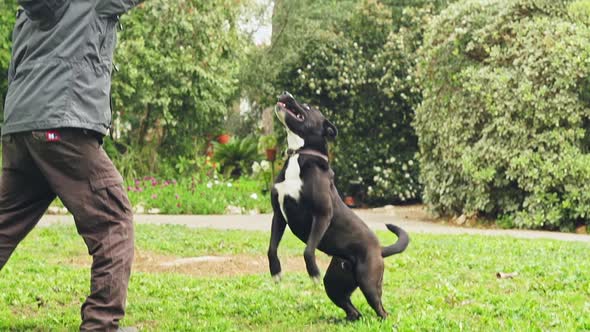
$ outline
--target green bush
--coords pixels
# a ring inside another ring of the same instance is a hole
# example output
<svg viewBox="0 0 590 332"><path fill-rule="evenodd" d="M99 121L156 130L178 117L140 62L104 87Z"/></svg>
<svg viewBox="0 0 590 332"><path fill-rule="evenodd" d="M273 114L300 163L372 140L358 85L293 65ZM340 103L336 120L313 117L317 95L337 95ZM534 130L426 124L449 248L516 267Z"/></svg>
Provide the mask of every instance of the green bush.
<svg viewBox="0 0 590 332"><path fill-rule="evenodd" d="M420 30L421 19L429 10L405 11L395 24L405 23L406 27L393 31L392 9L377 1L367 0L359 3L349 17L339 22L338 28L313 36L290 69L279 74L279 81L286 89L307 102L318 107L339 128L339 135L334 144L332 151L334 155L333 166L337 175L338 186L344 193L350 193L360 186L363 201L373 204L409 201L420 197L420 187L418 183L418 164L415 159L417 140L411 124L413 117L413 107L421 98L411 71L415 64L413 53L419 44L421 35L412 33Z"/></svg>
<svg viewBox="0 0 590 332"><path fill-rule="evenodd" d="M120 70L113 75L113 93L116 133L121 135L120 141L132 147L148 147L156 153L166 157L175 158L180 155L191 156L195 154L195 146L205 144L207 135L218 134L231 106L236 98L238 72L240 67L242 50L246 42L238 27L239 12L243 5L231 0L214 1L192 0L166 1L162 0L151 0L122 17L123 30L118 33L120 38L115 59Z"/></svg>
<svg viewBox="0 0 590 332"><path fill-rule="evenodd" d="M477 213L500 218L503 223L519 227L571 229L575 225L590 223L590 107L588 98L590 66L590 32L584 15L574 15L567 5L572 1L532 0L503 0L479 1L471 0L452 5L431 22L422 48L419 71L423 92L423 102L416 112L415 125L420 143L421 179L424 185L424 200L439 214ZM587 1L578 1L573 8L587 7Z"/></svg>
<svg viewBox="0 0 590 332"><path fill-rule="evenodd" d="M213 159L220 163L221 170L225 177L230 177L237 178L244 175L247 175L254 161L260 158L257 147L257 140L253 137L247 137L243 138L232 138L227 144L220 144L215 141Z"/></svg>

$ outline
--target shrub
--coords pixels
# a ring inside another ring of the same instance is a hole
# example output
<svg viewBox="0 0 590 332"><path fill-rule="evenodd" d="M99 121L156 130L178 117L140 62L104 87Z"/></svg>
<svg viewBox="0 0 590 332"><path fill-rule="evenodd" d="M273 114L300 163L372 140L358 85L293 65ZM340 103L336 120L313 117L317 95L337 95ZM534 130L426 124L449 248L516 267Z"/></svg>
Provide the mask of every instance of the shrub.
<svg viewBox="0 0 590 332"><path fill-rule="evenodd" d="M430 23L421 54L419 74L423 88L423 102L416 112L415 126L420 140L421 179L424 185L424 200L439 214L482 213L519 227L571 229L575 224L590 223L590 197L590 111L588 95L590 67L590 29L582 23L583 15L570 15L565 1L541 0L499 0L481 1L471 0L452 5Z"/></svg>
<svg viewBox="0 0 590 332"><path fill-rule="evenodd" d="M258 153L257 144L257 140L252 137L247 137L242 139L237 138L233 138L226 144L215 143L215 151L213 159L220 163L222 173L227 177L231 176L235 178L247 174L246 172L250 170L252 163L260 157Z"/></svg>
<svg viewBox="0 0 590 332"><path fill-rule="evenodd" d="M341 190L350 194L354 187L360 187L364 201L372 204L402 202L419 198L420 192L416 159L417 141L411 123L413 116L413 106L420 98L414 77L410 73L414 65L415 35L392 30L391 10L378 1L363 1L349 18L341 23L344 32L323 33L310 41L294 66L288 71L281 73L280 80L287 90L309 103L317 106L340 130L332 151L334 155L333 166L337 175L336 181ZM413 29L418 27L412 19L418 15L403 20Z"/></svg>
<svg viewBox="0 0 590 332"><path fill-rule="evenodd" d="M235 98L238 85L236 81L241 61L241 52L246 42L238 27L239 13L244 4L229 0L214 1L192 0L166 1L155 0L147 1L121 19L125 27L119 34L120 39L115 59L121 69L113 75L113 94L116 134L120 134L122 141L134 147L150 145L151 149L163 156L174 158L180 155L188 156L194 154L195 146L202 144L206 136L219 130Z"/></svg>

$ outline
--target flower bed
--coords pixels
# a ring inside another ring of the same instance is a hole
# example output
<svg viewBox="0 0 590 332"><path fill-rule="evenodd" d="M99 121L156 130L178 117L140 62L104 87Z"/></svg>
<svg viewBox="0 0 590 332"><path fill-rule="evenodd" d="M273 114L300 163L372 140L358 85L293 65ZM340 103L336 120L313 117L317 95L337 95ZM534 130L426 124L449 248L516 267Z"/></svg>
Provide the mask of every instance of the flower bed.
<svg viewBox="0 0 590 332"><path fill-rule="evenodd" d="M185 214L215 214L238 213L266 213L270 211L270 200L264 195L260 193L260 182L248 179L224 180L219 177L215 176L211 178L200 179L190 178L179 180L164 180L151 177L136 180L127 186L129 197L136 213Z"/></svg>

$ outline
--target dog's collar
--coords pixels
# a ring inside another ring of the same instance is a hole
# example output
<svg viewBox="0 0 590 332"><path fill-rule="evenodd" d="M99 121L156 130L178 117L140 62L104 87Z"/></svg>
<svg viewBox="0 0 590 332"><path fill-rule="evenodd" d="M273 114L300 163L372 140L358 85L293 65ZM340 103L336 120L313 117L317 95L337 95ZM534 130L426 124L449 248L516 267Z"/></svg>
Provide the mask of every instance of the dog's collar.
<svg viewBox="0 0 590 332"><path fill-rule="evenodd" d="M316 156L321 158L327 162L329 162L328 156L316 150L311 149L307 148L301 148L296 150L290 149L287 150L287 156L291 156L295 154L303 154Z"/></svg>

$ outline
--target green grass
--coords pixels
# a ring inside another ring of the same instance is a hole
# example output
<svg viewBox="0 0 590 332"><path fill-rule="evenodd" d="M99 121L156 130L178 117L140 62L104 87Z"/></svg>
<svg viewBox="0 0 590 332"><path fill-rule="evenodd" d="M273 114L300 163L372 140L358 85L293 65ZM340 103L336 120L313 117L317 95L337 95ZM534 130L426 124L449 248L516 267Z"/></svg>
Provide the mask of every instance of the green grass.
<svg viewBox="0 0 590 332"><path fill-rule="evenodd" d="M526 240L500 237L433 235L414 234L407 252L386 259L383 302L391 317L384 321L379 321L358 290L352 300L364 315L363 320L355 323L342 322L343 312L331 303L320 285L313 284L303 271L286 273L281 284L275 284L265 271L255 275L227 277L198 277L169 273L133 273L130 285L127 314L123 324L136 326L149 331L439 331L590 331L590 261L588 257L589 244L539 240ZM79 324L79 308L89 288L89 270L69 263L86 252L83 242L70 225L35 229L19 247L0 275L0 330L34 330L45 331L76 330ZM186 257L215 254L265 255L269 234L262 232L223 231L192 229L180 226L137 225L136 246L138 251ZM280 258L295 256L302 259L303 244L287 232L279 251ZM520 273L515 279L497 280L494 274L499 271ZM390 233L378 233L384 243L391 243L396 238Z"/></svg>

